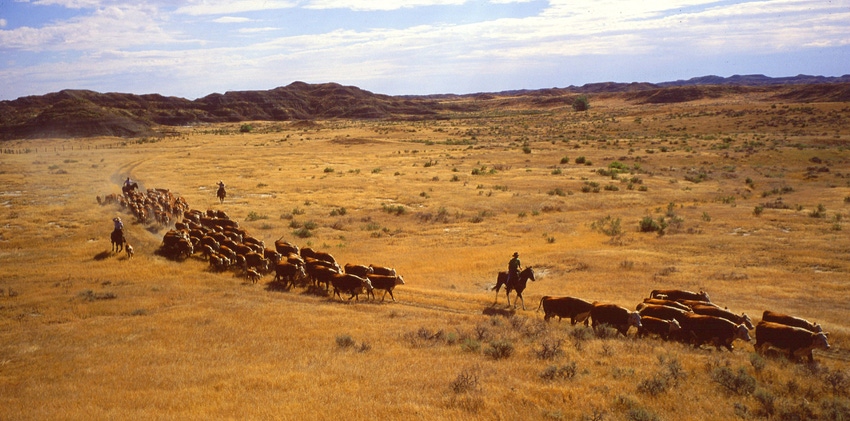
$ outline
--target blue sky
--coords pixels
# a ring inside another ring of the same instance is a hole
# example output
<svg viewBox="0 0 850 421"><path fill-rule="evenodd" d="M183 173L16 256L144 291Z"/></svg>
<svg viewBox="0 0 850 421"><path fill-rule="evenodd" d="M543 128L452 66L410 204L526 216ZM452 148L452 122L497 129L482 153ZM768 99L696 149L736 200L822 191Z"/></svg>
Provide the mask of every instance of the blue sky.
<svg viewBox="0 0 850 421"><path fill-rule="evenodd" d="M578 0L285 0L0 0L0 101L70 89L88 89L100 92L156 93L193 99L217 92L270 89L297 81L312 83L335 82L389 95L482 92L559 87L597 82L661 82L706 75L763 74L776 77L803 74L834 76L850 74L850 0L664 0L660 1Z"/></svg>

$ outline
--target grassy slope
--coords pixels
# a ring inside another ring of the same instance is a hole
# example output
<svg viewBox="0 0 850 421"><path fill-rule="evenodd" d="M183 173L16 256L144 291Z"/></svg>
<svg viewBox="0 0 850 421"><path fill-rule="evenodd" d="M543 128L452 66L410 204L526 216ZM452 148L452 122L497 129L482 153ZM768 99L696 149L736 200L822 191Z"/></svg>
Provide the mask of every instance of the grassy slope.
<svg viewBox="0 0 850 421"><path fill-rule="evenodd" d="M745 412L755 415L769 411L765 396L775 396L774 412L828 414L826 404L847 405L848 384L829 385L839 372L846 376L848 250L847 213L848 111L844 104L786 105L729 97L677 106L630 106L615 99L595 101L588 115L555 108L541 112L517 108L435 122L399 123L325 122L309 129L257 122L254 134L237 134L238 126L189 130L182 137L147 143L109 139L18 142L3 146L39 152L0 155L0 271L0 324L0 418L30 419L85 418L331 418L344 414L354 419L430 417L449 419L594 418L728 419ZM109 255L108 231L118 207L97 205L95 196L118 192L118 182L128 174L147 187L168 187L198 209L220 208L269 244L279 237L333 253L341 263L394 265L408 283L397 289L398 302L340 302L300 291L281 292L246 283L237 273L211 273L199 258L174 263L153 255L164 230L130 223L127 236L138 252L133 259ZM823 323L836 351L816 356L820 364L809 368L776 358L752 358L752 345L739 342L735 353L693 349L652 339L596 339L564 322L545 324L534 309L542 295L571 295L633 307L654 288L707 289L715 302L758 319L763 309L783 311ZM539 274L526 293L526 308L509 317L486 315L506 308L503 294L494 308L491 286L515 249ZM748 395L729 392L711 377L727 367L756 379L758 388ZM635 232L643 216L670 218L669 213L683 221L663 236ZM617 160L634 169L642 184L634 186L593 172ZM624 234L614 242L590 226L607 215L620 219ZM754 207L777 198L772 189L793 188L780 196L793 208L753 215ZM540 373L575 363L575 377L544 379ZM214 198L214 184L221 178L229 184L229 199L221 206ZM513 346L513 356L499 360L487 356L500 341ZM586 181L619 187L619 191L581 192ZM296 238L293 226L315 222L311 238ZM806 179L807 167L829 167L831 171ZM820 203L827 209L824 219L808 216ZM546 347L561 351L551 358L538 358ZM663 379L665 386L647 387L646 379ZM402 205L403 215L385 212ZM575 164L580 155L593 165Z"/></svg>

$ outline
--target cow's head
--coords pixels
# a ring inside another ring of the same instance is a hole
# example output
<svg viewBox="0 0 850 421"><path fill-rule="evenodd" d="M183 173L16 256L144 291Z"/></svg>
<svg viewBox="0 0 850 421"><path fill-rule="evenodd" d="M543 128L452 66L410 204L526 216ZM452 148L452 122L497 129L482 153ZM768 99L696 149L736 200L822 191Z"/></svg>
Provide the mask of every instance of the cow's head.
<svg viewBox="0 0 850 421"><path fill-rule="evenodd" d="M681 326L678 321L674 319L674 320L669 321L669 333L672 333L681 330Z"/></svg>
<svg viewBox="0 0 850 421"><path fill-rule="evenodd" d="M738 325L737 325L735 333L735 339L740 339L748 342L752 340L749 334L749 330L746 325L743 323Z"/></svg>
<svg viewBox="0 0 850 421"><path fill-rule="evenodd" d="M712 301L710 299L708 293L702 290L700 290L699 293L699 295L703 297L705 301L710 302Z"/></svg>
<svg viewBox="0 0 850 421"><path fill-rule="evenodd" d="M397 275L396 278L395 285L404 285L405 283L402 276L401 275Z"/></svg>
<svg viewBox="0 0 850 421"><path fill-rule="evenodd" d="M826 350L830 348L827 338L828 333L822 332L817 333L812 333L812 344L814 348Z"/></svg>
<svg viewBox="0 0 850 421"><path fill-rule="evenodd" d="M629 312L628 315L628 325L630 326L634 326L639 328L643 326L642 325L640 315L638 312L634 311L635 312Z"/></svg>
<svg viewBox="0 0 850 421"><path fill-rule="evenodd" d="M748 327L747 328L751 330L754 329L754 326L752 322L750 317L744 313L742 313L742 317L743 323L744 324Z"/></svg>

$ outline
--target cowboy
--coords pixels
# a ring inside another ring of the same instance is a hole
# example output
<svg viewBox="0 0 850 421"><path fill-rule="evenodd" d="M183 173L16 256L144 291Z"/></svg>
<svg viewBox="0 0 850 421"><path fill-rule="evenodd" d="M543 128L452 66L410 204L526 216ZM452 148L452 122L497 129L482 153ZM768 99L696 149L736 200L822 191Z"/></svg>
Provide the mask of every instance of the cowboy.
<svg viewBox="0 0 850 421"><path fill-rule="evenodd" d="M221 179L217 184L218 185L220 190L224 189L225 187L225 185Z"/></svg>
<svg viewBox="0 0 850 421"><path fill-rule="evenodd" d="M519 279L519 273L522 268L518 252L514 252L512 258L509 262L508 267L508 278L507 282L509 283Z"/></svg>
<svg viewBox="0 0 850 421"><path fill-rule="evenodd" d="M126 177L128 178L124 181L124 186L125 186L129 187L132 183L130 177Z"/></svg>
<svg viewBox="0 0 850 421"><path fill-rule="evenodd" d="M122 231L124 227L124 225L120 217L115 217L114 219L113 217L114 229L116 231Z"/></svg>

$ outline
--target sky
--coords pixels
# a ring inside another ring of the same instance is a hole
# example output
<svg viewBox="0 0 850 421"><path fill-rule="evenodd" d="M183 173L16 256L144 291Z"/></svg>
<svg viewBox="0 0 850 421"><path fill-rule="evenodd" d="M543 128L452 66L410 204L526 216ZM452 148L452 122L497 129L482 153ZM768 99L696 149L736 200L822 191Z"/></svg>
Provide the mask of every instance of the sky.
<svg viewBox="0 0 850 421"><path fill-rule="evenodd" d="M779 77L801 74L831 76L850 74L850 0L624 0L95 0L0 0L0 101L70 89L143 94L155 93L192 99L227 91L266 90L300 81L310 83L334 82L388 95L455 94L575 86L599 82L663 82L708 75L762 74Z"/></svg>

